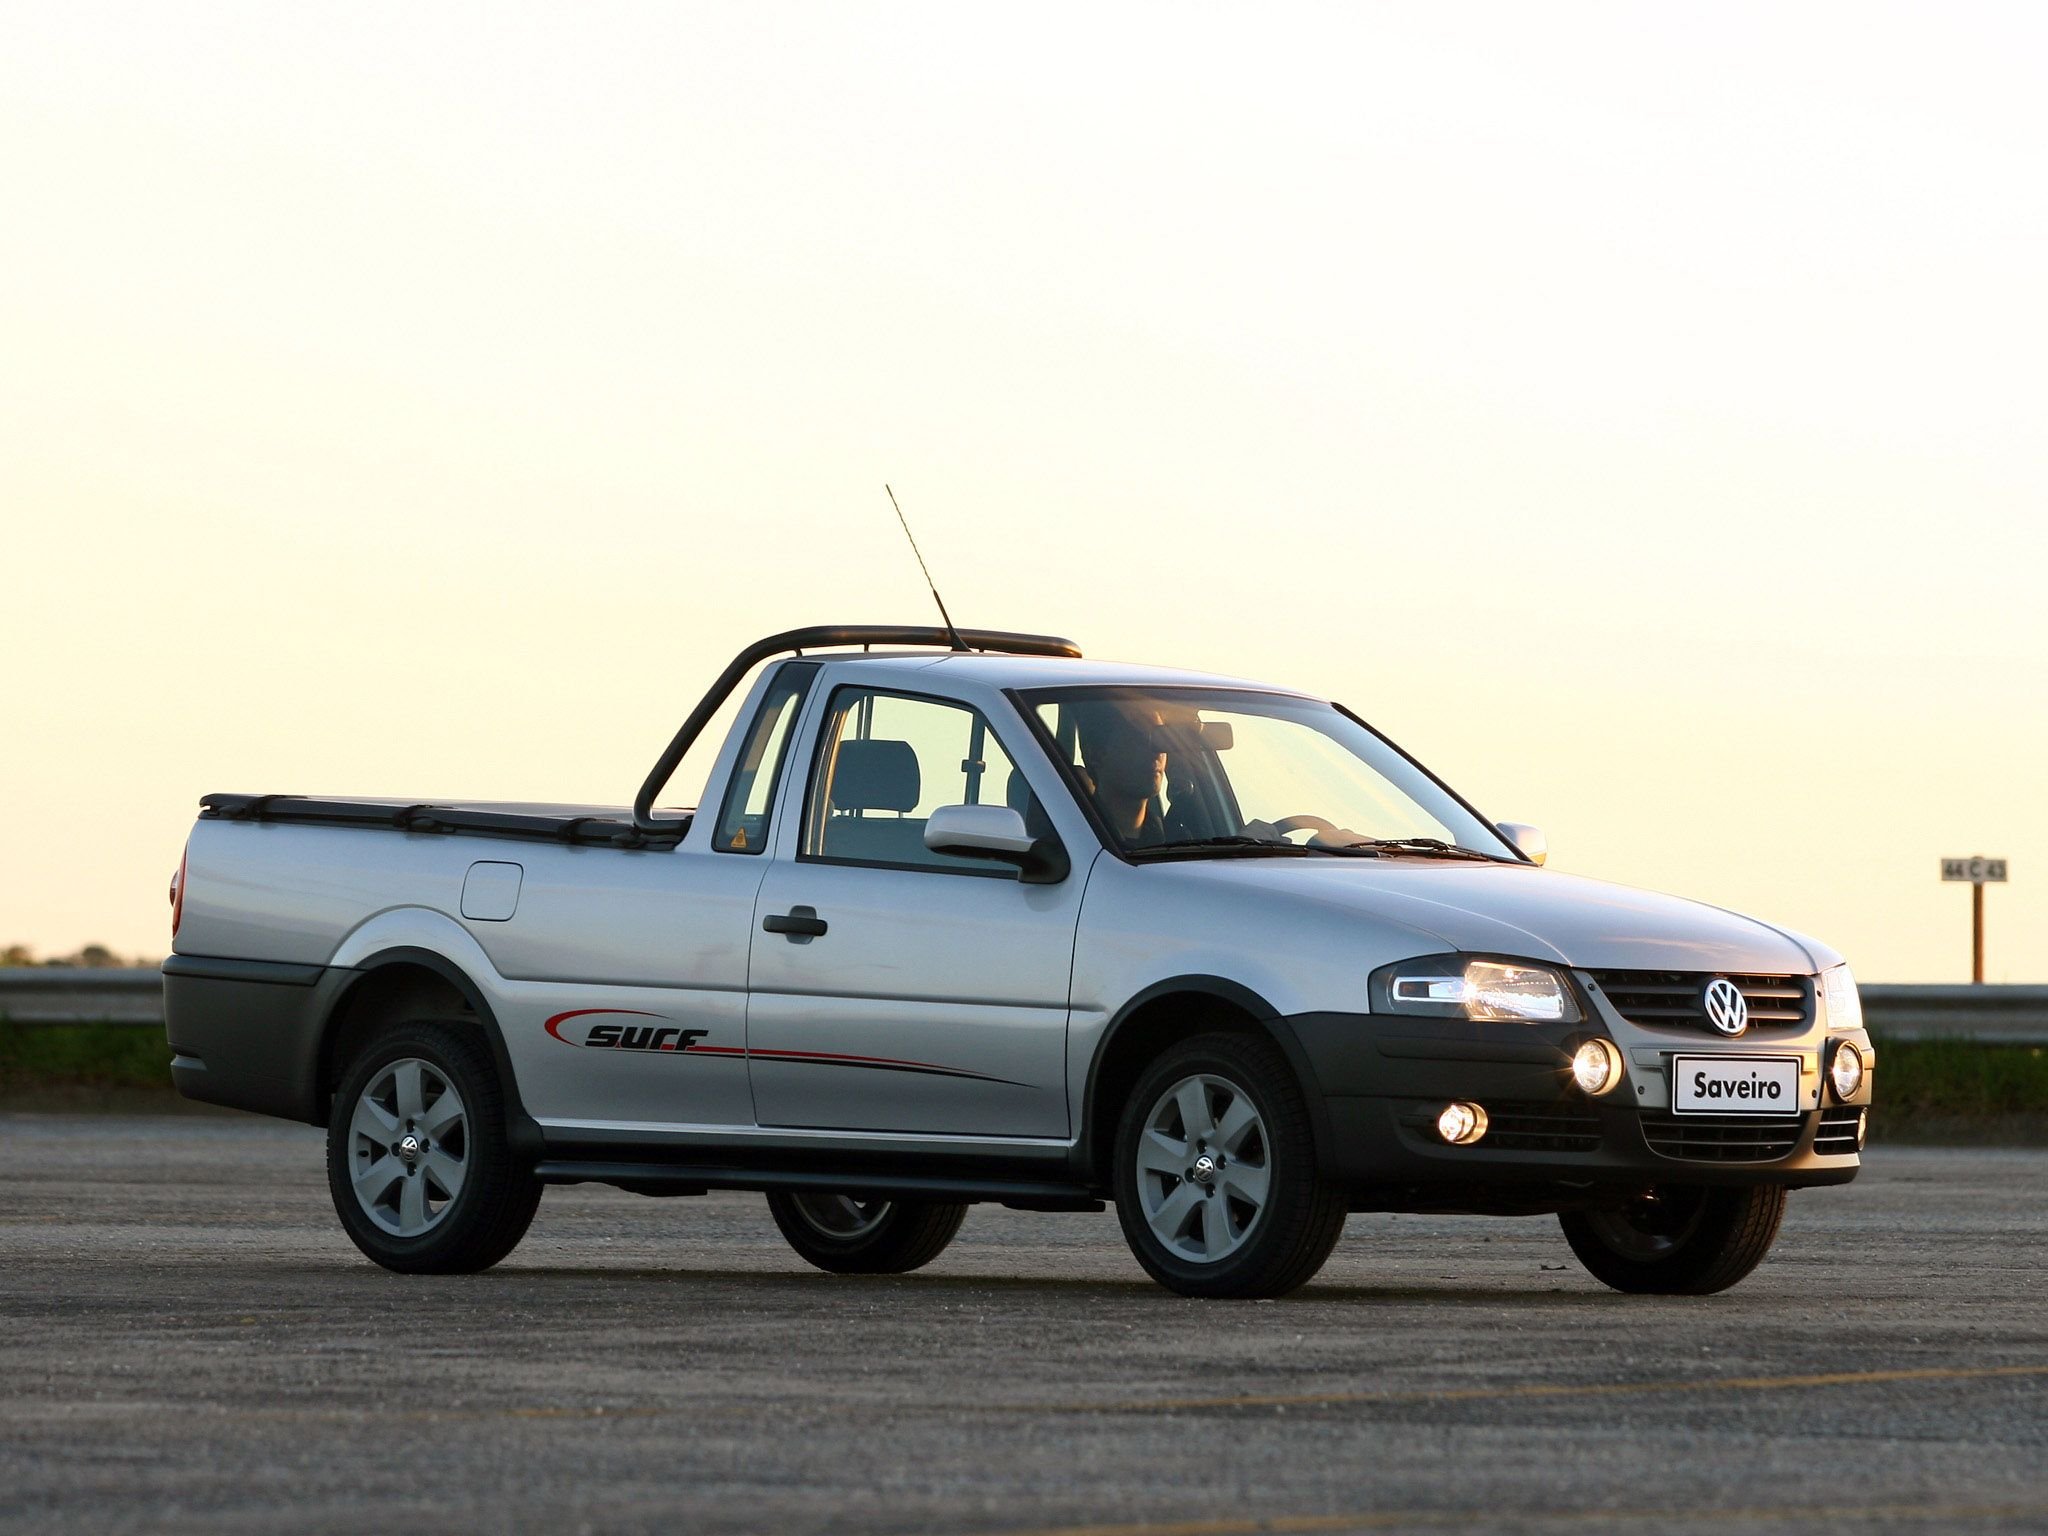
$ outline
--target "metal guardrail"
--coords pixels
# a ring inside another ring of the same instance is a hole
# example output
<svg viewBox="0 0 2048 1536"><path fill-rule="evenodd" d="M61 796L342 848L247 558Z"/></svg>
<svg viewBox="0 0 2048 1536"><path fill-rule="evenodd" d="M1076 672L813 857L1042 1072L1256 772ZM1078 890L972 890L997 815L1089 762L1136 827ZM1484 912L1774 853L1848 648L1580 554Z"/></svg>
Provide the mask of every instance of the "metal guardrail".
<svg viewBox="0 0 2048 1536"><path fill-rule="evenodd" d="M0 1017L17 1024L34 1025L104 1022L163 1027L162 976L153 968L114 969L30 966L0 968Z"/></svg>
<svg viewBox="0 0 2048 1536"><path fill-rule="evenodd" d="M1997 1044L2048 1045L2048 985L1872 984L1861 988L1867 1024L1879 1040L1961 1039ZM19 968L0 968L0 1017L27 1026L101 1021L162 1027L161 978L154 969Z"/></svg>
<svg viewBox="0 0 2048 1536"><path fill-rule="evenodd" d="M1867 1026L1878 1042L1959 1039L1981 1043L2039 1046L2048 1045L2048 985L1948 984L1873 984L1860 987Z"/></svg>

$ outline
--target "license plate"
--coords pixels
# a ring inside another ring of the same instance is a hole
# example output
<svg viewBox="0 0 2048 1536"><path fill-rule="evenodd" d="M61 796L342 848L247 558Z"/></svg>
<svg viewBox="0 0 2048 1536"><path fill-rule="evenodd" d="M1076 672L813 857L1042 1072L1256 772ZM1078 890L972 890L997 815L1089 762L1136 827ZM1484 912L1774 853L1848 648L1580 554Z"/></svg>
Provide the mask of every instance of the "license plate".
<svg viewBox="0 0 2048 1536"><path fill-rule="evenodd" d="M1671 1059L1672 1111L1679 1114L1782 1115L1799 1113L1799 1058L1791 1057L1676 1056Z"/></svg>

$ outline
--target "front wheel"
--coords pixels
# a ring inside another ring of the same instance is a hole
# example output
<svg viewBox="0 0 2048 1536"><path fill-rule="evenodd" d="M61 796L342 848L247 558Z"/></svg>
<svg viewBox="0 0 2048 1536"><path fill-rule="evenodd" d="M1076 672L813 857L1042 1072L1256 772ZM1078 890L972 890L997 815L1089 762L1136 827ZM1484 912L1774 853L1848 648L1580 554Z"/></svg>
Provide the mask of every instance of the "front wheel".
<svg viewBox="0 0 2048 1536"><path fill-rule="evenodd" d="M953 1241L968 1210L965 1204L874 1199L831 1193L777 1193L767 1195L771 1215L790 1246L806 1261L828 1272L851 1274L895 1274L911 1272L934 1260Z"/></svg>
<svg viewBox="0 0 2048 1536"><path fill-rule="evenodd" d="M1182 1295L1210 1297L1275 1297L1302 1286L1320 1269L1343 1231L1347 1202L1318 1169L1307 1101L1279 1049L1261 1037L1221 1033L1195 1037L1166 1050L1140 1078L1124 1108L1114 1151L1114 1190L1119 1221L1134 1256L1157 1281Z"/></svg>
<svg viewBox="0 0 2048 1536"><path fill-rule="evenodd" d="M503 1090L486 1047L458 1022L422 1021L399 1026L374 1040L351 1064L333 1101L327 1140L330 1192L344 1229L362 1252L388 1270L413 1273L470 1273L488 1268L507 1255L526 1233L537 1208L543 1187L513 1155L506 1139Z"/></svg>
<svg viewBox="0 0 2048 1536"><path fill-rule="evenodd" d="M1775 1238L1786 1206L1787 1192L1780 1187L1718 1188L1664 1186L1619 1211L1564 1212L1559 1219L1566 1239L1586 1270L1609 1287L1629 1293L1702 1295L1729 1289L1761 1264Z"/></svg>

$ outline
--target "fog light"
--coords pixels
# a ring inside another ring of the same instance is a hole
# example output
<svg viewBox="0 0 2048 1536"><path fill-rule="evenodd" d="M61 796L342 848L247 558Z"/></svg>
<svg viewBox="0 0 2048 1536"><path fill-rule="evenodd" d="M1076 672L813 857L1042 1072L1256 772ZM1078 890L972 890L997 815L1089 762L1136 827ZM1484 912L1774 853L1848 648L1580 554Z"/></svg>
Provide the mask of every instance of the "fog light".
<svg viewBox="0 0 2048 1536"><path fill-rule="evenodd" d="M1573 1076L1578 1087L1589 1096L1599 1096L1613 1088L1622 1078L1622 1063L1618 1050L1609 1040L1593 1039L1583 1043L1575 1053L1572 1063Z"/></svg>
<svg viewBox="0 0 2048 1536"><path fill-rule="evenodd" d="M1456 1102L1445 1107L1437 1118L1437 1131L1444 1141L1453 1145L1469 1145L1477 1142L1487 1133L1488 1119L1484 1108L1476 1103Z"/></svg>
<svg viewBox="0 0 2048 1536"><path fill-rule="evenodd" d="M1829 1074L1834 1093L1839 1101L1846 1102L1854 1096L1863 1085L1865 1065L1861 1051L1852 1043L1845 1040L1837 1043L1830 1062Z"/></svg>

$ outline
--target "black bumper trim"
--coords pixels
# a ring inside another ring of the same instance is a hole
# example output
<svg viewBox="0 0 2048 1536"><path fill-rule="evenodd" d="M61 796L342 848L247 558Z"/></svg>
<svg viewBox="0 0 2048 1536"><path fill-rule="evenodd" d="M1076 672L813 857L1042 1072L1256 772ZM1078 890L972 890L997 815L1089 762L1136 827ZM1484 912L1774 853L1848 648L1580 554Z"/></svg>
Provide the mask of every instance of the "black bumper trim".
<svg viewBox="0 0 2048 1536"><path fill-rule="evenodd" d="M1849 1182L1861 1168L1855 1156L1813 1150L1821 1112L1805 1111L1789 1138L1781 1117L1769 1156L1746 1161L1730 1155L1733 1145L1709 1149L1716 1155L1675 1157L1657 1147L1646 1114L1622 1091L1606 1098L1589 1098L1572 1084L1570 1057L1583 1040L1606 1036L1598 1024L1503 1024L1322 1012L1285 1019L1309 1064L1326 1131L1320 1145L1325 1172L1353 1190L1357 1209L1412 1209L1429 1191L1609 1187L1663 1183L1817 1185ZM1497 1117L1501 1137L1462 1147L1446 1145L1433 1132L1436 1113L1452 1100L1476 1101Z"/></svg>
<svg viewBox="0 0 2048 1536"><path fill-rule="evenodd" d="M207 956L174 954L163 961L161 969L164 976L302 987L315 986L328 972L325 966Z"/></svg>
<svg viewBox="0 0 2048 1536"><path fill-rule="evenodd" d="M317 1097L322 1029L340 993L358 974L351 970L176 955L164 964L165 1035L172 1052L171 1075L178 1092L194 1100L316 1124L324 1118Z"/></svg>

